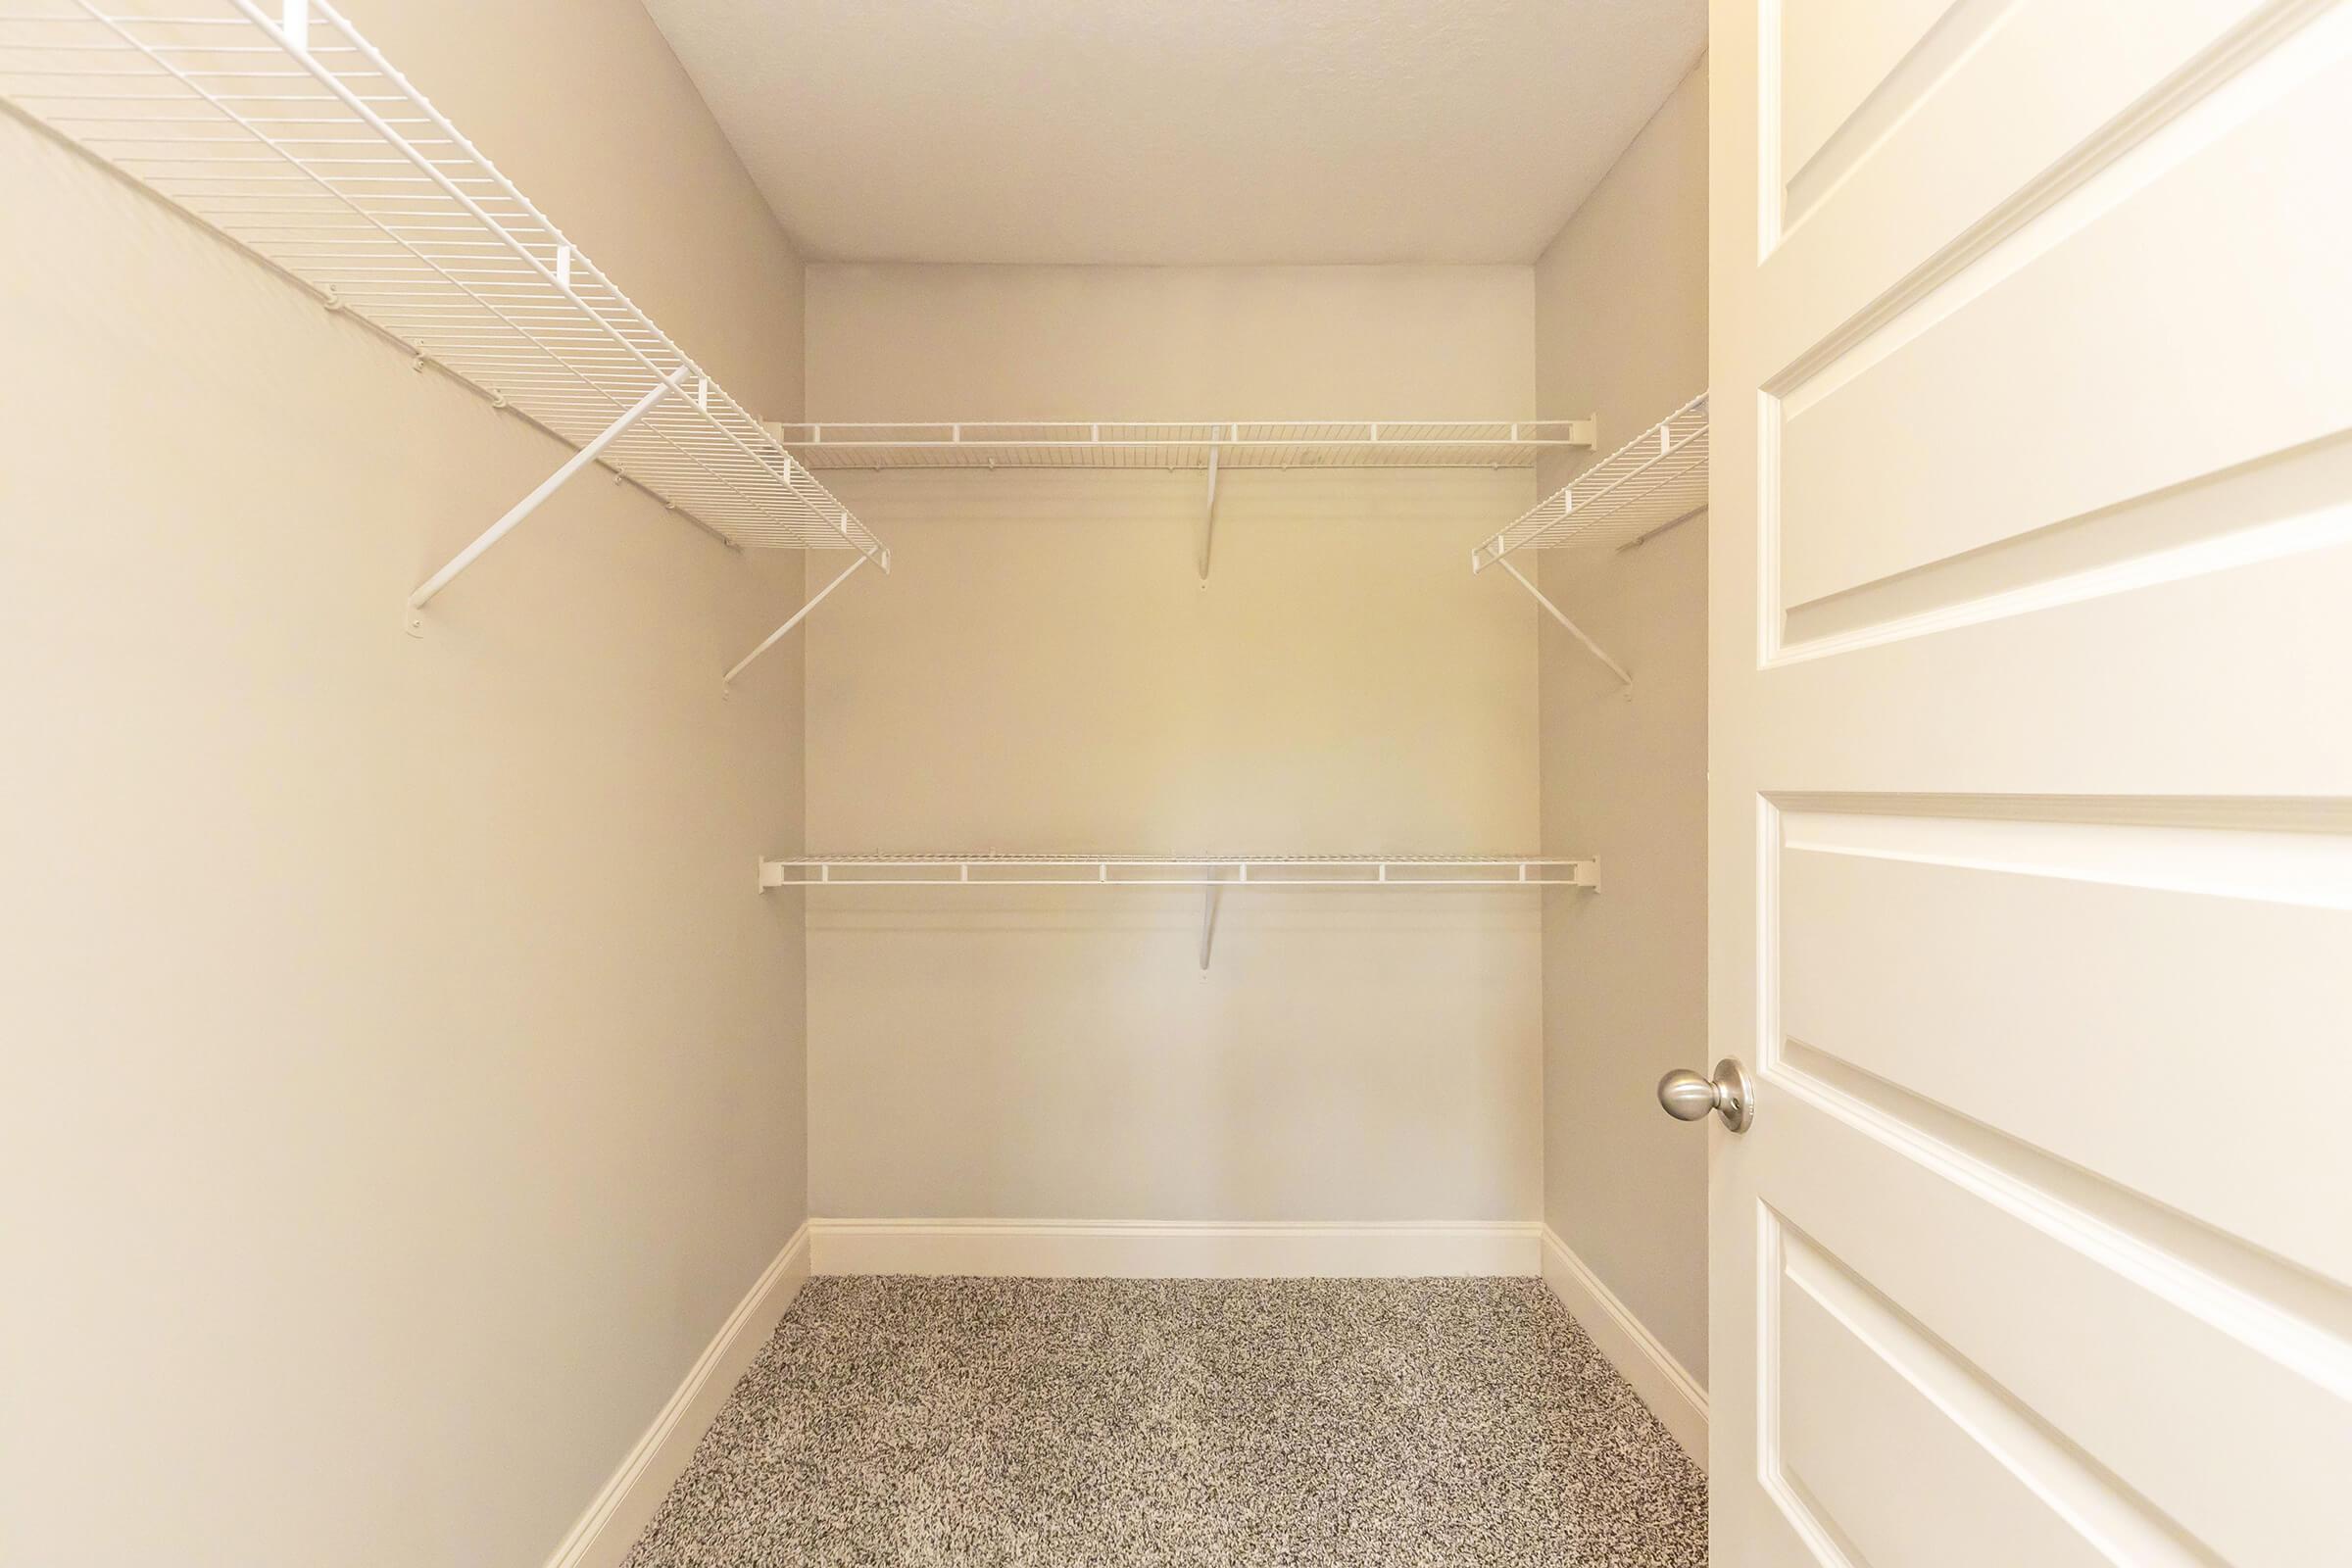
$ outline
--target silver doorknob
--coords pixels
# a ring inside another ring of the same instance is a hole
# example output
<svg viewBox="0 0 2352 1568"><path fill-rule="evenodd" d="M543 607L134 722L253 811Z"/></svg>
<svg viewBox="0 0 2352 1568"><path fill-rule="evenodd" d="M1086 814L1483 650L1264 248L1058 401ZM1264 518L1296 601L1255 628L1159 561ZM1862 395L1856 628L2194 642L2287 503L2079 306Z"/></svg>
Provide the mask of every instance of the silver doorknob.
<svg viewBox="0 0 2352 1568"><path fill-rule="evenodd" d="M1675 1069L1660 1079L1656 1093L1662 1107L1671 1115L1686 1122L1702 1119L1711 1111L1718 1113L1733 1133L1744 1132L1754 1119L1755 1097L1752 1082L1742 1063L1736 1058L1725 1058L1717 1063L1712 1080L1689 1069Z"/></svg>

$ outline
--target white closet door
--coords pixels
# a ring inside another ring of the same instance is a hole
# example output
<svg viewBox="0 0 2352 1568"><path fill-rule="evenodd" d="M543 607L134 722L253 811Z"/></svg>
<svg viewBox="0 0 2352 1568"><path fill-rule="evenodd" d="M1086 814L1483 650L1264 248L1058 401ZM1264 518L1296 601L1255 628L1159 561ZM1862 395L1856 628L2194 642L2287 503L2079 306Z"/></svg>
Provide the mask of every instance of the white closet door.
<svg viewBox="0 0 2352 1568"><path fill-rule="evenodd" d="M2352 1565L2352 4L2202 0L1718 0L1713 9L1711 1049L1753 1070L1757 1116L1740 1136L1711 1118L1714 1561L1739 1568L1817 1562L1905 1568L2061 1564Z"/></svg>

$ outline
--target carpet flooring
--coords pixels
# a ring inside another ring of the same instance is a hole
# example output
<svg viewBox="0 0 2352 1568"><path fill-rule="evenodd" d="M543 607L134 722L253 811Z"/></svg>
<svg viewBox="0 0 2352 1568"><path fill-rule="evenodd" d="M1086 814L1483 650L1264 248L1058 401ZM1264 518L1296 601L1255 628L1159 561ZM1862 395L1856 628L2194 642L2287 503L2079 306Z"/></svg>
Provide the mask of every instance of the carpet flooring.
<svg viewBox="0 0 2352 1568"><path fill-rule="evenodd" d="M1703 1568L1706 1482L1539 1280L1239 1281L889 1278L813 1279L732 1395L624 1566L628 1568Z"/></svg>

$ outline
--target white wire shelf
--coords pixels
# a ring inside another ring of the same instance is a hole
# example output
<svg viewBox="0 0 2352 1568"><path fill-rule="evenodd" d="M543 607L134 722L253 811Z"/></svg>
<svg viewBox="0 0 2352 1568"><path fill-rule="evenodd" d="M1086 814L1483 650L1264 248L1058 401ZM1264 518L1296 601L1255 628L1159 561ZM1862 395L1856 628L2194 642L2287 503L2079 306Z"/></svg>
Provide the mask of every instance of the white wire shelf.
<svg viewBox="0 0 2352 1568"><path fill-rule="evenodd" d="M1209 968L1219 900L1226 891L1248 888L1598 888L1598 864L1592 859L1526 857L1194 857L983 855L861 855L761 859L759 866L760 889L876 887L1133 887L1200 889L1202 897L1199 933L1199 967L1204 978Z"/></svg>
<svg viewBox="0 0 2352 1568"><path fill-rule="evenodd" d="M760 888L870 886L1120 886L1228 888L1245 886L1330 887L1491 887L1539 886L1597 887L1597 863L1587 858L1450 857L1239 857L1165 858L1122 856L969 855L858 855L762 859L760 865Z"/></svg>
<svg viewBox="0 0 2352 1568"><path fill-rule="evenodd" d="M1475 572L1525 550L1596 550L1630 545L1703 509L1707 503L1708 432L1707 396L1703 392L1656 425L1596 464L1474 550L1471 567Z"/></svg>
<svg viewBox="0 0 2352 1568"><path fill-rule="evenodd" d="M573 445L733 543L743 546L848 550L888 568L881 543L640 311L324 0L0 0L0 96L313 290ZM549 485L476 544L484 549L552 489ZM418 607L453 571L419 589Z"/></svg>
<svg viewBox="0 0 2352 1568"><path fill-rule="evenodd" d="M1209 468L1212 457L1225 468L1526 467L1546 452L1592 448L1595 439L1592 420L1517 421L1506 420L1001 421L824 422L767 425L770 434L808 468Z"/></svg>
<svg viewBox="0 0 2352 1568"><path fill-rule="evenodd" d="M1509 559L1518 552L1540 550L1598 550L1630 547L1705 508L1708 497L1708 396L1703 392L1656 425L1596 464L1471 552L1472 573L1496 564L1530 593L1542 609L1630 689L1633 675L1594 642Z"/></svg>

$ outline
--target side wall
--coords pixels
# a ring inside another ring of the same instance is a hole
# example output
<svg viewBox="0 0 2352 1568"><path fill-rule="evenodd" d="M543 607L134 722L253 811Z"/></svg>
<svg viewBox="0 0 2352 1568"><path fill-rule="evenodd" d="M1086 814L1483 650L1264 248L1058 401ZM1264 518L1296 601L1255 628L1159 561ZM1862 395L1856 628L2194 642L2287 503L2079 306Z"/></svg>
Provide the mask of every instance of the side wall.
<svg viewBox="0 0 2352 1568"><path fill-rule="evenodd" d="M853 582L814 618L808 653L808 842L822 851L1208 854L1522 852L1537 833L1533 609L1508 583L1471 578L1468 547L1533 499L1527 471L1227 472L1219 491L1213 567L1203 588L1193 565L1203 474L1137 471L846 473L841 487L897 550L895 574ZM1198 969L1199 893L1084 889L831 892L808 895L812 1212L845 1218L1532 1221L1539 1201L1538 903L1530 893L1253 891L1223 896L1209 972ZM1155 270L821 266L809 270L808 410L821 418L1521 417L1534 401L1531 279L1526 268Z"/></svg>
<svg viewBox="0 0 2352 1568"><path fill-rule="evenodd" d="M434 372L17 118L0 112L0 341L21 372L0 381L0 700L8 805L0 819L0 1103L9 1107L0 1141L0 1558L56 1565L532 1564L545 1559L800 1222L805 1206L802 944L797 901L753 892L755 857L798 839L802 672L789 649L722 703L717 674L799 599L800 560L745 561L633 490L584 477L435 602L423 640L402 634L403 595L565 457L566 449ZM612 274L755 409L790 416L800 403L800 265L635 0L348 0L355 20Z"/></svg>
<svg viewBox="0 0 2352 1568"><path fill-rule="evenodd" d="M1593 1275L1703 1385L1706 1366L1706 1131L1665 1118L1653 1101L1655 1080L1672 1066L1696 1063L1705 1050L1705 524L1703 515L1602 562L1545 561L1541 579L1546 593L1634 675L1631 694L1546 618L1541 657L1543 833L1547 850L1595 854L1604 890L1592 899L1554 894L1545 902L1544 941L1545 1221ZM1704 62L1675 91L1537 265L1539 397L1545 417L1599 414L1601 450L1612 450L1704 388L1707 371L1706 83ZM1544 479L1552 487L1573 476L1566 466Z"/></svg>

